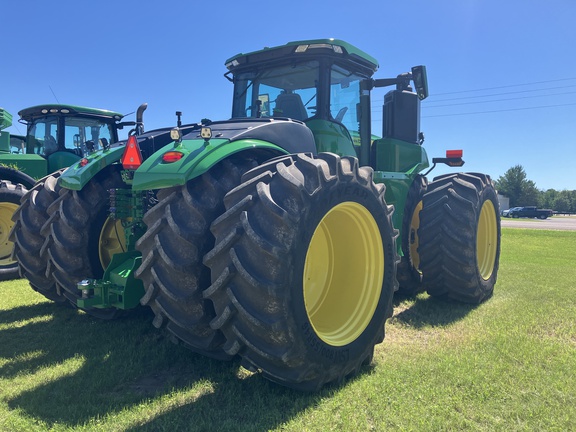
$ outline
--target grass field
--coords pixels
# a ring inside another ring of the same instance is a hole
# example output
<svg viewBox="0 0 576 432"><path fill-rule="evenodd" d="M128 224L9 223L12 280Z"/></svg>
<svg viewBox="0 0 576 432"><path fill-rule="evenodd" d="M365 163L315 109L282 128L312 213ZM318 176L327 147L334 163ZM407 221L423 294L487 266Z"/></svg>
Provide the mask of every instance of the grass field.
<svg viewBox="0 0 576 432"><path fill-rule="evenodd" d="M316 394L302 394L271 383L241 368L236 362L221 362L204 358L174 344L151 325L151 317L145 311L114 322L101 322L77 311L52 304L31 290L25 281L0 282L0 431L54 430L119 431L270 431L360 431L377 430L427 431L458 430L487 431L576 431L576 232L503 229L500 271L494 296L479 307L437 301L423 294L415 299L396 299L394 316L387 324L387 339L377 347L374 362L357 377L340 387L327 388Z"/></svg>

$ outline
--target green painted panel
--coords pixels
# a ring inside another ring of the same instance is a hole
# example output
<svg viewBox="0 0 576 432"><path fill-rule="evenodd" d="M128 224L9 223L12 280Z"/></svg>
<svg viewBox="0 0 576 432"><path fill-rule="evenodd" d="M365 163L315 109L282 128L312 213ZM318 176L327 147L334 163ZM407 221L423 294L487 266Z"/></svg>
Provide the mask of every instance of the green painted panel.
<svg viewBox="0 0 576 432"><path fill-rule="evenodd" d="M286 151L275 145L265 141L247 139L231 142L225 139L212 139L208 141L200 139L184 140L180 145L169 144L149 157L135 173L132 188L138 190L159 189L184 184L189 180L204 173L217 163L233 154L246 150L266 149L281 154L286 154ZM178 151L184 155L180 160L170 163L162 162L162 156L168 151Z"/></svg>
<svg viewBox="0 0 576 432"><path fill-rule="evenodd" d="M48 163L43 157L33 154L0 154L0 163L19 170L36 179L43 177L48 174Z"/></svg>
<svg viewBox="0 0 576 432"><path fill-rule="evenodd" d="M330 121L317 119L306 121L306 124L311 130L314 136L318 153L319 152L330 152L335 153L341 156L352 156L357 157L357 155L353 141L347 129L342 125L338 123Z"/></svg>
<svg viewBox="0 0 576 432"><path fill-rule="evenodd" d="M390 138L377 139L373 144L376 160L375 166L377 170L388 172L411 172L415 170L421 171L429 166L429 161L425 149L421 146L416 144Z"/></svg>
<svg viewBox="0 0 576 432"><path fill-rule="evenodd" d="M62 187L74 190L81 190L88 181L104 168L120 159L124 151L124 146L120 147L115 147L108 150L97 152L87 157L89 163L82 167L79 163L75 163L68 168L62 175L59 180Z"/></svg>

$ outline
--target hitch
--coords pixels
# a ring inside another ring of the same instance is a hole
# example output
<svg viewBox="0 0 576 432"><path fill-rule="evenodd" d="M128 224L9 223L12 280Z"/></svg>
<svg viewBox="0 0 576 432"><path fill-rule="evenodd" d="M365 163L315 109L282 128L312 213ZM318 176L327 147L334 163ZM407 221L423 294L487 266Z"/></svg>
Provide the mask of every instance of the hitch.
<svg viewBox="0 0 576 432"><path fill-rule="evenodd" d="M110 203L110 219L115 220L121 220L125 239L125 251L113 255L101 279L85 279L77 284L77 288L82 291L82 297L76 301L79 308L116 308L125 310L135 308L145 292L142 281L134 277L134 273L140 265L142 260L141 253L134 248L137 240L145 232L145 227L142 221L143 214L152 206L155 198L151 191L135 192L129 189L109 189Z"/></svg>
<svg viewBox="0 0 576 432"><path fill-rule="evenodd" d="M142 258L140 252L136 251L131 251L123 253L116 254L112 259L101 280L91 279L85 279L77 284L77 288L82 291L82 297L77 300L78 307L86 309L89 308L105 308L132 309L139 305L139 302L145 292L142 281L134 277L134 272L140 265Z"/></svg>

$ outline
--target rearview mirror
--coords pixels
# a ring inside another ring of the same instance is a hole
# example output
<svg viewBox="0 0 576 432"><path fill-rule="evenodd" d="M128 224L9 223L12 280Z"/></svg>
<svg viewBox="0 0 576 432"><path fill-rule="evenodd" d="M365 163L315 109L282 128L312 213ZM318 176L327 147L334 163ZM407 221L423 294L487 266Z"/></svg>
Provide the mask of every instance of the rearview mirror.
<svg viewBox="0 0 576 432"><path fill-rule="evenodd" d="M428 97L428 86L427 82L426 67L423 65L412 67L412 77L418 98L421 100L423 100Z"/></svg>
<svg viewBox="0 0 576 432"><path fill-rule="evenodd" d="M136 122L132 121L127 121L129 122L125 122L117 123L116 126L117 129L122 129L126 126L132 126L136 125Z"/></svg>

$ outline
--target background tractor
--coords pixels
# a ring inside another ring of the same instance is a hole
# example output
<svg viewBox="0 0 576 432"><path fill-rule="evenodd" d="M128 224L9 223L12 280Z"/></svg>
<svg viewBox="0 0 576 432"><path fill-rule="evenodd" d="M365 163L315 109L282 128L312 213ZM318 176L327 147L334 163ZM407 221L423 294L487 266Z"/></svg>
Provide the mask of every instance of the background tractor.
<svg viewBox="0 0 576 432"><path fill-rule="evenodd" d="M118 142L118 130L127 123L119 123L123 115L112 111L60 104L46 104L23 109L19 112L20 120L28 128L25 137L2 132L0 143L0 279L10 279L18 276L17 262L10 257L13 244L8 238L12 223L12 216L19 205L21 197L40 179L51 173L64 168L78 161L86 154ZM12 116L0 108L0 118L2 118L2 128L12 125Z"/></svg>
<svg viewBox="0 0 576 432"><path fill-rule="evenodd" d="M137 133L130 136L125 146L89 155L59 177L60 196L48 207L49 219L42 229L43 281L53 287L44 294L57 301L69 301L88 313L108 318L141 304L153 309L155 327L163 327L197 353L220 359L240 358L243 366L283 385L302 390L315 390L326 384L340 382L371 361L375 344L383 342L386 320L393 314L392 297L398 289L412 295L426 289L430 295L478 304L492 294L497 277L500 247L500 223L497 197L489 175L473 173L446 174L429 183L424 175L431 170L419 126L420 101L428 96L426 70L422 65L394 78L373 79L379 63L372 57L342 40L326 39L296 42L232 57L226 63L226 77L233 85L232 119L224 121L203 121L186 129L179 124L170 131L171 143L151 148ZM383 131L371 131L371 93L379 87L395 87L384 96ZM433 164L463 165L462 152L448 151L446 157L432 159ZM17 238L27 225L22 213L18 214L13 235ZM15 249L20 260L28 259L28 251Z"/></svg>
<svg viewBox="0 0 576 432"><path fill-rule="evenodd" d="M100 169L115 164L124 151L126 142L117 140L119 130L126 126L136 126L128 133L140 141L138 155L149 155L170 142L170 128L156 130L144 133L143 114L148 104L141 104L136 113L136 121L118 123L119 114L113 113L109 122L103 118L97 119L81 116L56 118L57 122L75 123L89 122L93 138L100 136L98 147L93 140L80 141L81 145L73 148L74 166L85 168L94 181L83 191L98 202L82 202L83 213L79 216L84 219L77 221L79 228L69 226L69 231L52 232L54 216L49 208L60 201L61 186L58 181L66 168L60 169L42 178L24 196L12 217L14 224L9 240L13 246L11 259L19 264L20 275L28 279L33 289L54 301L76 304L81 292L74 287L69 294L62 288L66 283L56 284L54 277L57 273L51 265L59 264L63 276L74 278L80 273L90 277L102 277L103 269L107 267L113 255L125 248L124 230L121 223L113 222L106 216L108 222L103 229L101 206L111 211L109 193L118 183L115 178L107 179ZM59 261L55 254L50 261L48 244L56 235L66 253L63 261ZM28 142L34 142L34 124L44 122L40 116L29 124ZM92 314L104 318L109 316L106 311L101 314L99 309L93 309ZM78 267L78 262L89 261L89 267ZM64 189L64 197L70 199L71 189ZM112 112L88 109L95 114ZM93 231L99 233L95 239L89 234ZM65 127L67 131L77 132L73 127ZM102 136L97 133L98 128L105 131ZM57 152L48 156L48 162L52 156L58 157ZM181 130L188 130L193 126L184 126ZM90 227L91 222L97 224L96 228ZM71 215L61 214L64 218ZM106 203L98 201L104 198ZM136 304L140 298L136 295ZM68 152L60 147L61 152ZM150 202L155 202L151 195ZM94 217L100 218L95 222Z"/></svg>

